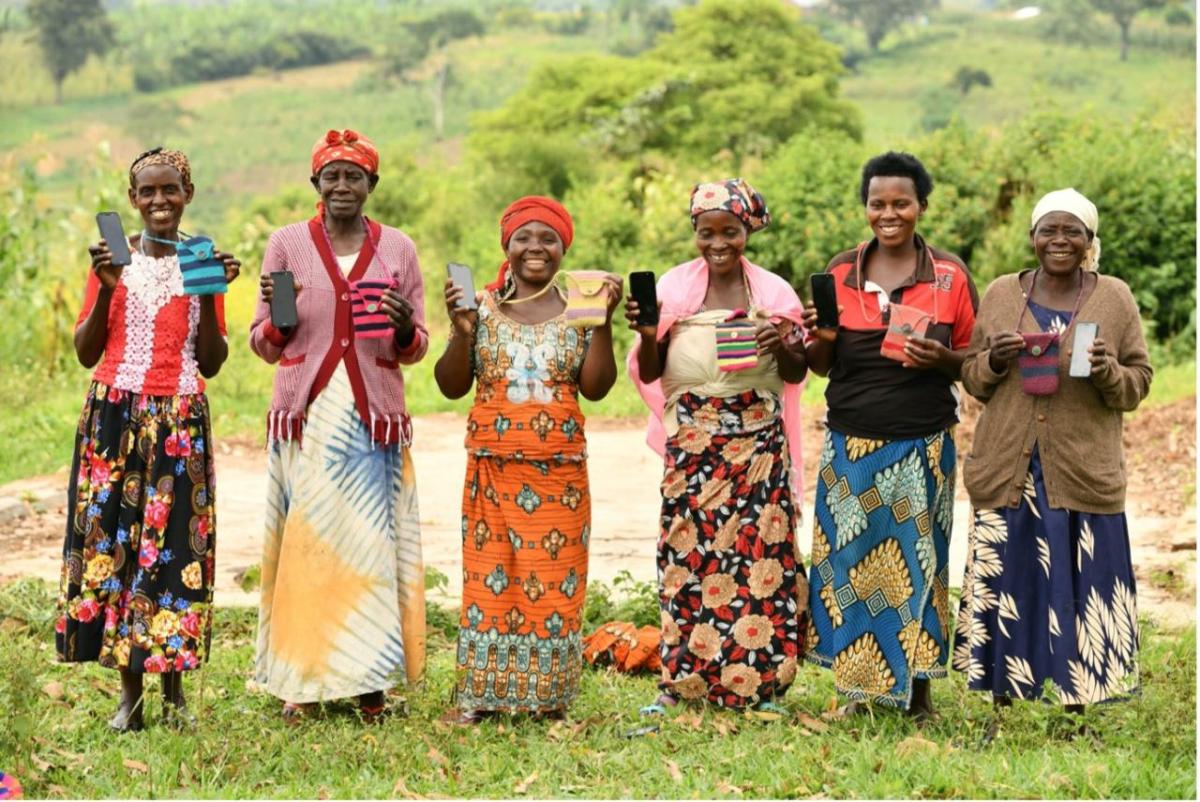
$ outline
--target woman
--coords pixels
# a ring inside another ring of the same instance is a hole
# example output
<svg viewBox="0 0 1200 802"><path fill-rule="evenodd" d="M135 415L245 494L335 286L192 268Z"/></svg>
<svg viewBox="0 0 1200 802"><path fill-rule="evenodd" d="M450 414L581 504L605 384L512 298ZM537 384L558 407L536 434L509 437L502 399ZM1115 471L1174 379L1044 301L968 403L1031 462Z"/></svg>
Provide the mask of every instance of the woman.
<svg viewBox="0 0 1200 802"><path fill-rule="evenodd" d="M629 371L652 413L649 442L666 459L658 556L662 632L660 697L641 712L655 715L679 700L706 700L723 707L772 709L793 680L803 649L803 623L807 589L803 566L798 562L794 531L801 473L798 386L806 374L800 300L786 282L743 257L749 234L767 227L770 217L762 197L740 178L696 186L691 197L691 217L699 257L667 272L657 285L661 311L658 326L638 326L638 302L627 298L627 319L641 337L628 359ZM737 329L724 330L726 322L742 323L743 353L729 355L723 339L737 339ZM725 355L742 362L731 371Z"/></svg>
<svg viewBox="0 0 1200 802"><path fill-rule="evenodd" d="M1148 393L1152 375L1136 302L1122 280L1098 274L1100 247L1097 207L1072 188L1044 195L1033 210L1030 237L1039 268L997 278L985 295L962 375L965 389L985 403L962 474L975 511L958 620L954 667L968 674L969 689L991 692L998 707L1010 704L1012 698L1039 699L1048 679L1058 701L1077 713L1087 704L1121 697L1137 688L1138 633L1135 587L1124 507L1126 483L1122 445L1123 413L1135 409ZM1036 353L1027 343L1038 332L1057 333L1057 389L1049 395L1027 393L1029 366L1014 363L1020 356ZM1098 324L1098 335L1089 349L1090 376L1078 378L1067 375L1075 328L1084 321Z"/></svg>
<svg viewBox="0 0 1200 802"><path fill-rule="evenodd" d="M948 653L947 554L953 519L955 452L953 435L958 400L953 389L974 324L977 295L964 263L953 255L930 247L915 231L934 185L923 165L912 155L890 152L868 160L862 171L860 194L874 238L832 258L826 271L834 276L840 318L837 328L817 328L816 308L807 308L804 322L811 335L806 355L811 369L830 378L826 393L828 412L815 506L810 599L809 660L833 670L837 690L855 700L868 700L928 717L933 711L928 679L944 676Z"/></svg>
<svg viewBox="0 0 1200 802"><path fill-rule="evenodd" d="M277 366L268 421L268 494L256 666L256 680L283 702L283 718L292 723L312 710L312 702L354 697L366 722L381 716L396 671L412 682L422 677L424 666L424 592L415 476L409 451L412 435L400 366L417 363L427 351L421 271L413 243L403 232L364 217L362 209L378 181L379 154L370 140L351 130L329 132L314 143L310 179L320 198L316 217L273 232L264 255L260 298L250 333L250 348L266 362ZM277 272L287 270L297 286L297 324L282 331L271 323L270 310ZM366 295L371 284L387 288L378 300Z"/></svg>
<svg viewBox="0 0 1200 802"><path fill-rule="evenodd" d="M215 493L211 425L203 378L215 377L227 357L222 295L185 295L177 248L181 219L195 192L185 154L159 147L138 156L129 168L129 201L142 217L142 232L131 239L132 261L126 266L114 265L109 242L89 246L92 269L73 338L77 355L84 367L97 367L79 420L68 499L68 515L55 642L59 660L66 662L96 661L121 673L121 696L110 727L121 732L143 729L142 689L145 673L161 673L165 721L176 724L190 723L182 687L182 672L199 668L207 658L211 632L215 542ZM216 253L229 282L237 277L241 263L228 253Z"/></svg>
<svg viewBox="0 0 1200 802"><path fill-rule="evenodd" d="M460 398L477 384L467 428L468 461L463 496L463 597L457 653L456 709L443 716L449 722L471 726L494 711L528 712L560 718L577 695L582 664L580 627L585 596L591 521L584 421L577 395L595 402L605 397L617 377L612 348L611 315L621 295L621 279L609 274L605 283L606 321L595 329L580 329L567 324L565 300L554 284L562 259L573 238L573 222L567 210L552 199L530 195L511 204L500 219L500 241L506 257L497 278L478 299L478 312L460 308L465 289L448 280L445 286L446 307L452 325L450 342L434 369L437 384L447 398Z"/></svg>

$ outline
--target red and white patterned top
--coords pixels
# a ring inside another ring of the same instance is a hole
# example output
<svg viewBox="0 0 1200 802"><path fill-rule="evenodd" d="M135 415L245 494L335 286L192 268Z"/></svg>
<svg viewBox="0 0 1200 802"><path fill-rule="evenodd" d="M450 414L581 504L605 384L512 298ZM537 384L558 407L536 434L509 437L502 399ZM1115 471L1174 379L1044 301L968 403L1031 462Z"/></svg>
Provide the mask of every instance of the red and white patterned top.
<svg viewBox="0 0 1200 802"><path fill-rule="evenodd" d="M168 396L204 392L204 386L195 357L195 346L200 315L200 297L185 295L177 255L153 259L134 250L131 264L125 267L110 301L107 338L102 359L93 374L94 381L119 389L147 395ZM95 273L89 272L84 303L76 323L76 330L85 321L95 304L101 285ZM216 295L215 300L219 332L226 335L222 295Z"/></svg>

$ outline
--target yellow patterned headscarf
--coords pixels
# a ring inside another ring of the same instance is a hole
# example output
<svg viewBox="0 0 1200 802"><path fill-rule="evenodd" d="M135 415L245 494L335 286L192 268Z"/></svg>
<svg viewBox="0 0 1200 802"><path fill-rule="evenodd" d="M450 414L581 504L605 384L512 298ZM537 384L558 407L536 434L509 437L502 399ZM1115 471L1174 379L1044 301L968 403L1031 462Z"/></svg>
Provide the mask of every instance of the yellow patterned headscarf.
<svg viewBox="0 0 1200 802"><path fill-rule="evenodd" d="M180 151L166 149L160 146L142 153L134 159L130 166L129 177L131 187L135 185L135 177L142 170L150 166L163 164L173 167L180 173L184 185L191 185L190 164L185 154Z"/></svg>

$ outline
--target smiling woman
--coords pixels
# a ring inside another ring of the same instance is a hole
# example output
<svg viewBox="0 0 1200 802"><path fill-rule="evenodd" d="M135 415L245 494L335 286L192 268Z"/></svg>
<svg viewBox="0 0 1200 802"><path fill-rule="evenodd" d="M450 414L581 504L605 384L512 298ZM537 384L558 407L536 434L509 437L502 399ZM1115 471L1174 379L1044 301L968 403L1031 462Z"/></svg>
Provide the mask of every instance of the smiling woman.
<svg viewBox="0 0 1200 802"><path fill-rule="evenodd" d="M212 434L204 380L216 376L227 356L222 295L186 293L179 260L185 244L178 228L195 192L185 154L159 147L138 156L130 167L128 199L141 216L143 229L133 240L127 264L113 256L118 243L102 241L90 247L92 269L75 332L75 350L82 365L96 368L78 427L70 490L56 642L59 659L68 662L96 661L121 673L122 694L110 727L123 732L143 728L143 674L158 673L163 677L164 719L177 725L190 723L182 688L182 672L199 668L206 659L211 630L215 548L215 494ZM240 262L228 253L211 254L223 286L238 276Z"/></svg>
<svg viewBox="0 0 1200 802"><path fill-rule="evenodd" d="M809 306L804 321L811 335L807 355L813 370L829 377L827 428L821 458L814 519L809 660L833 670L838 690L856 700L870 700L921 715L933 713L929 679L944 676L949 647L947 554L953 517L955 462L953 427L958 418L954 386L974 324L977 295L965 265L956 256L930 247L915 231L934 185L923 165L912 155L890 152L867 161L861 175L861 198L874 238L833 258L826 271L834 276L840 319L836 328L818 328L816 309Z"/></svg>

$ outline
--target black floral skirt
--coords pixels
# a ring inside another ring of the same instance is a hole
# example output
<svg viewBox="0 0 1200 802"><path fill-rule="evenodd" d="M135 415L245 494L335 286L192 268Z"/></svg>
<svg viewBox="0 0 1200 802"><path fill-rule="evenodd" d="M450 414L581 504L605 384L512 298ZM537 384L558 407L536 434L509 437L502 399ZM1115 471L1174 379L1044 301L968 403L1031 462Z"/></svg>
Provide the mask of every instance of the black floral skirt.
<svg viewBox="0 0 1200 802"><path fill-rule="evenodd" d="M667 467L662 486L663 502L658 557L662 630L662 689L684 699L705 700L722 707L742 707L783 695L794 678L803 653L808 589L804 569L797 556L787 443L777 405L753 390L726 398L707 398L685 393L676 404L679 432L666 443Z"/></svg>
<svg viewBox="0 0 1200 802"><path fill-rule="evenodd" d="M56 630L57 655L64 662L98 661L103 666L138 672L167 672L194 669L206 659L211 633L215 540L215 508L211 429L207 398L202 394L171 396L142 396L93 382L79 420L68 498L68 511Z"/></svg>

